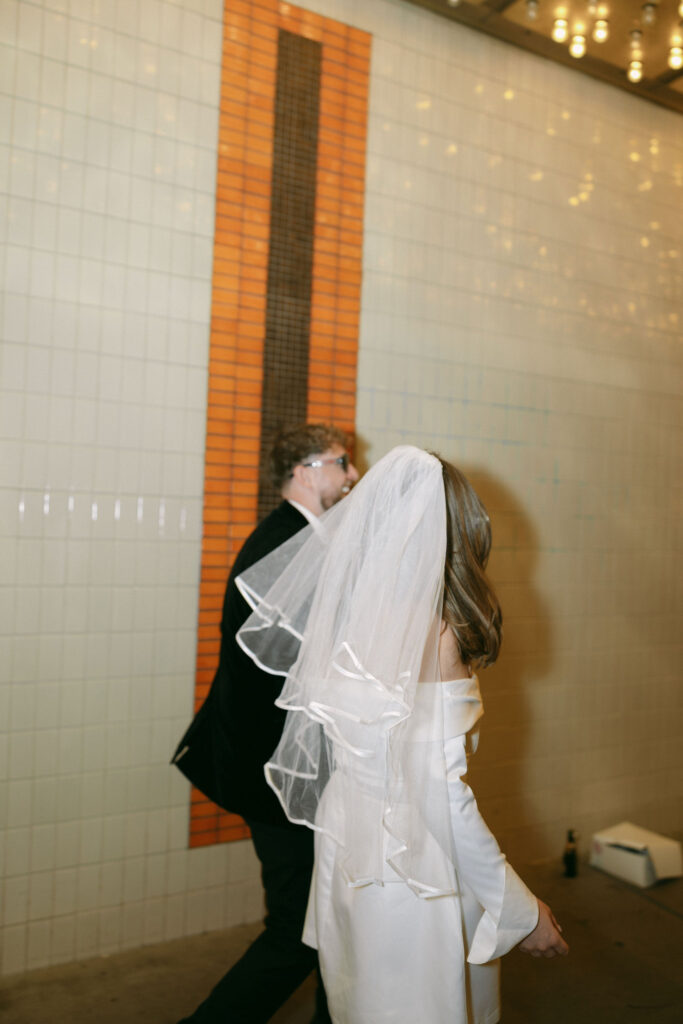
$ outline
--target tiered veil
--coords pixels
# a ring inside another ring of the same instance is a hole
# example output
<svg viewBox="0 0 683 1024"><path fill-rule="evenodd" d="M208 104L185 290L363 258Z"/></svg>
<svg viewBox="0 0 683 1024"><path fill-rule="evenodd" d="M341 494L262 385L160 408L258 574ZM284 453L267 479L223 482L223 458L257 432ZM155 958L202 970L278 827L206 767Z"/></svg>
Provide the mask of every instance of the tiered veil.
<svg viewBox="0 0 683 1024"><path fill-rule="evenodd" d="M384 884L395 872L423 897L453 892L456 887L444 772L436 771L433 753L443 751L443 729L437 706L438 687L426 685L438 681L438 644L443 594L446 541L446 517L442 467L437 458L417 448L402 445L381 459L345 498L310 526L240 576L236 582L254 610L238 634L239 644L266 670L286 677L278 704L288 712L281 741L266 767L267 776L290 820L330 833L343 849L341 861L349 885ZM326 807L323 796L334 775L334 808Z"/></svg>

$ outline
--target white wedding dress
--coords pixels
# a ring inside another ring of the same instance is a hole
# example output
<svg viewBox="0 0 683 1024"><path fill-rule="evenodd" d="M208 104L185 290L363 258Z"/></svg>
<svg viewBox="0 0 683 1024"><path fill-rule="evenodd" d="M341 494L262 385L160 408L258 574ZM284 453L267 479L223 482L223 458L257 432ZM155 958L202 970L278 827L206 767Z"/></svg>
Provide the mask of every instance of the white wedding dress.
<svg viewBox="0 0 683 1024"><path fill-rule="evenodd" d="M385 776L383 749L379 744L374 758L346 757L344 747L335 744L336 768L324 792L317 814L315 867L303 939L318 951L333 1024L495 1024L499 1019L499 957L523 939L537 925L538 907L536 899L508 864L479 813L473 794L465 781L468 753L476 749L478 720L482 713L478 681L474 678L418 685L405 752L422 764L428 757L430 773L446 773L450 817L451 859L456 866L451 895L419 896L387 863L390 835L384 831L384 849L375 851L382 876L366 883L349 881L344 870L344 848L332 836L345 835L346 845L376 843L376 823L383 818L381 804ZM424 816L424 836L443 836L443 824L429 809ZM343 739L353 744L355 724L349 721ZM340 821L349 807L353 807L353 821ZM439 859L439 843L434 843L434 862Z"/></svg>
<svg viewBox="0 0 683 1024"><path fill-rule="evenodd" d="M242 648L265 670L286 677L277 705L288 711L282 737L264 770L290 821L315 829L316 860L303 941L317 948L334 1024L493 1024L499 1016L497 959L534 929L538 915L538 902L508 865L480 815L465 778L468 750L474 750L482 706L476 677L439 683L446 571L461 555L450 551L444 478L445 467L436 456L411 446L398 446L381 459L343 500L323 514L315 531L310 526L238 578L237 583L254 611L237 635ZM462 493L467 507L467 541L484 571L490 539L488 516L473 492ZM485 644L480 659L488 661Z"/></svg>

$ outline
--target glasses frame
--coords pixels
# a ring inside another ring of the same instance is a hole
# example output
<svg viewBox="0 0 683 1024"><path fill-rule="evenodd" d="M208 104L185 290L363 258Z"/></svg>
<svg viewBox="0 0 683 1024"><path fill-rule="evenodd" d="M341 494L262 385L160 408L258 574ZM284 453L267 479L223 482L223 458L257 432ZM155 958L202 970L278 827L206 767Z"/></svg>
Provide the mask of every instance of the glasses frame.
<svg viewBox="0 0 683 1024"><path fill-rule="evenodd" d="M301 465L305 467L316 468L328 464L336 464L340 465L344 472L347 472L350 464L350 458L347 452L337 457L330 457L322 459L317 459L307 462L302 462Z"/></svg>

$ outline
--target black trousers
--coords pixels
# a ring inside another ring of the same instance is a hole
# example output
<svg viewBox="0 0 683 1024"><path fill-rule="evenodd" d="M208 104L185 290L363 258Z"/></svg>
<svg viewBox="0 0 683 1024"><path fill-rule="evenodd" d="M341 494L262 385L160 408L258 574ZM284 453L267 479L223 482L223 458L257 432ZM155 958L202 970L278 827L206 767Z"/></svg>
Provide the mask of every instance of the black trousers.
<svg viewBox="0 0 683 1024"><path fill-rule="evenodd" d="M182 1020L180 1024L265 1024L317 966L317 952L301 942L313 864L313 833L306 827L285 827L260 823L249 820L249 824L255 849L261 863L267 913L264 930L235 965L227 973L192 1015ZM331 1024L319 975L316 1011L312 1024Z"/></svg>

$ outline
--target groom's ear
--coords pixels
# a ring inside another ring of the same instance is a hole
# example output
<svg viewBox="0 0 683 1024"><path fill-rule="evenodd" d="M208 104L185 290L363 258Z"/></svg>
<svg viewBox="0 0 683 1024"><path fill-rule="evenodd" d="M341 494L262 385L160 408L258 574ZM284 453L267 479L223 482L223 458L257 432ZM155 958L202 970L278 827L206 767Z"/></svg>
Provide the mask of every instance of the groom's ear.
<svg viewBox="0 0 683 1024"><path fill-rule="evenodd" d="M310 489L312 482L313 469L305 466L301 464L297 464L293 469L291 475L294 481L299 485Z"/></svg>

